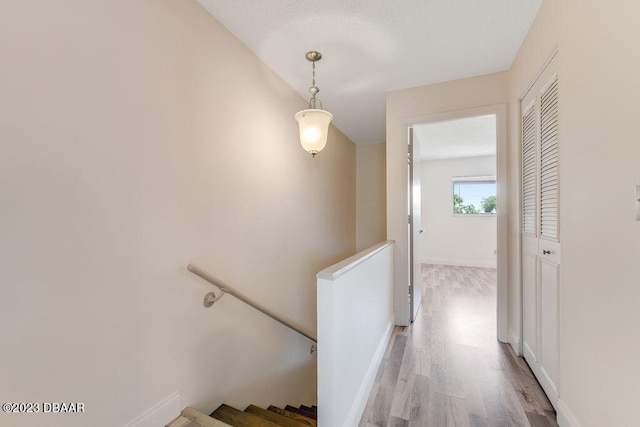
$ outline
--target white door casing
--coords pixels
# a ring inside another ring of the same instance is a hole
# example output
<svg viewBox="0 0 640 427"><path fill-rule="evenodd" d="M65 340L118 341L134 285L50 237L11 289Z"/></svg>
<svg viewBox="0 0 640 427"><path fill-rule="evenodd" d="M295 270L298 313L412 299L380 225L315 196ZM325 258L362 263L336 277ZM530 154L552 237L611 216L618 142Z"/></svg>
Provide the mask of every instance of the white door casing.
<svg viewBox="0 0 640 427"><path fill-rule="evenodd" d="M394 200L393 191L407 191L407 180L406 142L411 128L416 125L490 114L496 114L496 141L498 197L497 226L497 274L498 278L497 323L497 339L502 342L508 342L509 338L508 327L508 288L507 217L508 194L507 147L507 108L506 103L418 116L408 116L401 119L402 127L402 132L397 141L402 145L387 143L387 176L388 220L387 224L388 238L400 241L400 222L402 222L402 232L406 237L408 209L399 215L394 213L394 206L389 200ZM398 280L395 284L395 295L396 303L394 307L396 325L409 326L409 313L410 305L402 302L406 300L406 281ZM407 271L406 264L409 253L403 254L400 244L396 248L396 271Z"/></svg>
<svg viewBox="0 0 640 427"><path fill-rule="evenodd" d="M413 133L413 128L409 128L409 135L408 153L409 165L409 243L410 247L409 266L410 270L409 274L410 282L409 290L410 300L410 321L412 322L415 318L421 303L423 290L422 288L421 259L419 251L420 246L420 239L423 232L422 228L421 209L421 191L420 144L414 144Z"/></svg>

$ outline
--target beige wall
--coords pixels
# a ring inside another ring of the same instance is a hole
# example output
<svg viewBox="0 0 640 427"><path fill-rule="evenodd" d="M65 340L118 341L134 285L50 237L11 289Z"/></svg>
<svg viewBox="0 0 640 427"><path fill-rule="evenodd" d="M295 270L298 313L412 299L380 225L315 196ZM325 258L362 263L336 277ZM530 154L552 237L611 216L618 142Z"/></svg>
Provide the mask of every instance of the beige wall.
<svg viewBox="0 0 640 427"><path fill-rule="evenodd" d="M272 308L313 329L316 322L316 272L355 252L355 146L334 127L327 148L314 160L300 147L294 113L307 104L194 1L157 0L90 2L75 0L12 0L0 2L0 190L2 205L0 212L0 334L3 338L0 397L1 402L85 402L85 415L59 416L0 414L1 425L117 426L125 424L175 391L181 392L183 404L209 410L224 400L234 405L315 403L315 356L309 355L309 342L227 295L211 309L202 308L202 296L211 288L184 269L192 261Z"/></svg>
<svg viewBox="0 0 640 427"><path fill-rule="evenodd" d="M435 120L437 116L452 118L455 112L467 111L471 114L472 110L478 111L482 108L507 103L507 73L496 73L482 76L391 92L387 94L387 172L387 238L396 241L394 273L396 288L395 301L396 323L405 325L408 321L406 299L408 279L407 262L408 257L407 248L407 165L406 161L407 145L407 125Z"/></svg>
<svg viewBox="0 0 640 427"><path fill-rule="evenodd" d="M640 31L635 18L640 12L640 5L632 1L610 3L545 0L509 74L510 112L510 180L518 183L518 100L557 45L560 68L560 188L562 259L560 290L560 340L559 423L566 426L600 426L629 425L636 417L635 407L640 381L636 358L640 346L634 339L640 319L637 303L640 298L640 283L637 272L637 261L640 257L640 223L635 221L634 202L635 186L640 184L640 147L636 130L640 107L636 98L640 91L640 57L636 54ZM520 329L519 286L510 295L510 333ZM519 242L519 224L515 219L509 225L510 247ZM510 258L510 282L519 280L518 258ZM517 198L517 188L511 185L510 200ZM513 204L510 213L517 214L517 204ZM510 251L510 256L517 256L518 251Z"/></svg>
<svg viewBox="0 0 640 427"><path fill-rule="evenodd" d="M381 242L386 239L386 186L385 181L386 143L376 143L374 144L361 144L356 147L357 158L356 162L357 188L356 210L357 214L356 228L357 250L361 251Z"/></svg>
<svg viewBox="0 0 640 427"><path fill-rule="evenodd" d="M640 184L640 140L638 133L640 82L640 57L638 53L640 2L628 0L613 2L588 2L568 0L560 2L560 144L562 261L560 327L560 390L562 398L582 426L629 425L637 422L637 400L640 390L638 327L640 323L640 277L638 265L640 258L640 222L635 220L635 187Z"/></svg>

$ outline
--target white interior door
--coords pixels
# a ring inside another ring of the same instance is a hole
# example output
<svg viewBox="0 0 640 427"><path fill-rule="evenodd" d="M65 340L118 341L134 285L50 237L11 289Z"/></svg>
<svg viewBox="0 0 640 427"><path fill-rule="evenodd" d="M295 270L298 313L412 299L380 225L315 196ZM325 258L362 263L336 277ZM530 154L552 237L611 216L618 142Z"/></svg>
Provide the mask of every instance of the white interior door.
<svg viewBox="0 0 640 427"><path fill-rule="evenodd" d="M522 275L522 333L524 357L553 404L558 400L558 335L560 258L561 252L559 222L559 179L558 158L559 150L558 111L558 77L555 57L547 66L533 86L521 101L521 150L522 170L521 191L522 251L521 255Z"/></svg>
<svg viewBox="0 0 640 427"><path fill-rule="evenodd" d="M409 146L408 150L409 168L409 260L409 274L410 282L409 287L410 321L414 321L421 303L423 290L422 285L421 265L419 252L420 244L420 237L423 232L421 225L421 181L420 158L420 144L414 144L413 132L413 128L409 128Z"/></svg>

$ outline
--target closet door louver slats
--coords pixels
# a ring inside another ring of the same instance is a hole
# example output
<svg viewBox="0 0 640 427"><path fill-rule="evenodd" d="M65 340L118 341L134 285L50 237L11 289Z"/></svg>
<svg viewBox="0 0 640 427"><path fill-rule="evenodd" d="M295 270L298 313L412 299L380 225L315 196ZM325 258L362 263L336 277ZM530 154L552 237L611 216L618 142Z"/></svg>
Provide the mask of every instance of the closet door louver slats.
<svg viewBox="0 0 640 427"><path fill-rule="evenodd" d="M523 232L530 235L536 235L536 189L537 185L536 176L536 123L535 104L531 104L525 111L522 118L522 199L522 220Z"/></svg>
<svg viewBox="0 0 640 427"><path fill-rule="evenodd" d="M540 211L539 215L540 227L540 236L558 242L558 192L559 188L558 171L558 79L556 75L550 83L542 90L540 100L541 106L540 129Z"/></svg>

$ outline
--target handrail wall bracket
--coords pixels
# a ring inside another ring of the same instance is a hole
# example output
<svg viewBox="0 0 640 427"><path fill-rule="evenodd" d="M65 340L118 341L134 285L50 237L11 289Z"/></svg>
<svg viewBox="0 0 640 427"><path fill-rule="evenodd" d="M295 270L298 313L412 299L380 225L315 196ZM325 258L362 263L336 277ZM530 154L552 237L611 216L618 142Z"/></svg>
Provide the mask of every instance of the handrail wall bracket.
<svg viewBox="0 0 640 427"><path fill-rule="evenodd" d="M224 296L225 292L224 290L221 290L221 292L218 296L213 292L209 292L205 295L203 299L203 303L204 307L211 307L215 302L219 300Z"/></svg>

